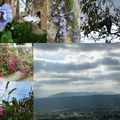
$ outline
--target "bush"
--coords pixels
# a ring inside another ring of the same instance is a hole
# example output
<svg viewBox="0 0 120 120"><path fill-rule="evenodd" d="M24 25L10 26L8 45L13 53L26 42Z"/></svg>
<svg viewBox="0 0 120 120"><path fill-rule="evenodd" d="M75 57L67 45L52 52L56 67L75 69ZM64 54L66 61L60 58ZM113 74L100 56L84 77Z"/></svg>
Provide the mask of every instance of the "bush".
<svg viewBox="0 0 120 120"><path fill-rule="evenodd" d="M9 91L8 89L10 82L8 82L6 83L5 92L7 89L8 93L6 93L7 97L9 98L6 100L2 100L2 103L0 107L0 120L33 120L33 92L34 91L30 90L29 95L27 98L25 98L18 100L14 97L13 96L12 100L9 100L11 93L15 91L18 88L13 88L13 89ZM4 92L2 96L5 95L5 94Z"/></svg>
<svg viewBox="0 0 120 120"><path fill-rule="evenodd" d="M9 75L18 71L24 76L22 77L30 77L32 74L32 49L30 48L25 48L17 47L19 48L11 47L3 47L1 48L0 49L0 57L1 55L0 60L0 77L5 77Z"/></svg>
<svg viewBox="0 0 120 120"><path fill-rule="evenodd" d="M46 43L47 41L47 34L42 35L34 34L33 35L31 38L31 43Z"/></svg>
<svg viewBox="0 0 120 120"><path fill-rule="evenodd" d="M10 102L8 101L3 100L2 107L4 108L4 112L2 116L0 116L0 119L3 120L33 120L33 95L31 95L27 98L22 99L18 101L17 102L16 98L13 98Z"/></svg>
<svg viewBox="0 0 120 120"><path fill-rule="evenodd" d="M14 21L12 23L8 23L7 26L6 26L4 31L0 32L0 42L3 43L10 43L12 42L20 44L23 43L46 43L47 41L47 34L41 35L43 34L33 34L31 28L30 24L27 22L23 22L21 23Z"/></svg>

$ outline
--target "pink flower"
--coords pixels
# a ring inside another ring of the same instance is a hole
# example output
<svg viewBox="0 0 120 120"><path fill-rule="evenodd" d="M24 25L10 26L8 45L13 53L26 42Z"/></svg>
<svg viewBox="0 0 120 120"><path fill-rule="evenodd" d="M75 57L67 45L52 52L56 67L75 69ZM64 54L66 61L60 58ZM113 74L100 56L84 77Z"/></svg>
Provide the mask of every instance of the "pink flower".
<svg viewBox="0 0 120 120"><path fill-rule="evenodd" d="M26 68L24 66L22 69L21 67L19 71L22 73L26 72Z"/></svg>
<svg viewBox="0 0 120 120"><path fill-rule="evenodd" d="M9 52L8 48L4 48L4 50L7 54L8 50Z"/></svg>
<svg viewBox="0 0 120 120"><path fill-rule="evenodd" d="M0 77L4 77L4 74L2 73L0 73Z"/></svg>
<svg viewBox="0 0 120 120"><path fill-rule="evenodd" d="M13 60L7 60L6 62L9 70L10 70L11 73L15 72L15 61Z"/></svg>
<svg viewBox="0 0 120 120"><path fill-rule="evenodd" d="M11 68L15 67L15 63L14 60L7 60L7 65Z"/></svg>
<svg viewBox="0 0 120 120"><path fill-rule="evenodd" d="M2 57L1 59L0 57L0 63L4 62L3 61Z"/></svg>
<svg viewBox="0 0 120 120"><path fill-rule="evenodd" d="M4 112L4 109L1 105L0 107L0 116L2 116Z"/></svg>

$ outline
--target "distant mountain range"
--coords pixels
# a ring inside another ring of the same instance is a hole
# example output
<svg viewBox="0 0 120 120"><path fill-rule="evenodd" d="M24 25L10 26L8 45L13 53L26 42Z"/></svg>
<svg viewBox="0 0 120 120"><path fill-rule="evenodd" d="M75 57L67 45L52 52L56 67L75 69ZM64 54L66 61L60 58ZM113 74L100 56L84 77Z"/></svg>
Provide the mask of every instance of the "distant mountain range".
<svg viewBox="0 0 120 120"><path fill-rule="evenodd" d="M49 98L53 97L52 98L62 97L66 97L79 96L83 96L96 95L111 95L115 93L112 92L60 92L62 93L57 93L49 96Z"/></svg>
<svg viewBox="0 0 120 120"><path fill-rule="evenodd" d="M113 110L111 111L118 110L120 111L120 95L109 93L104 93L104 94L100 92L100 93L98 92L94 93L94 95L88 92L89 93L73 93L67 92L69 93L61 93L53 95L47 98L34 98L34 110L37 112L48 112L59 111L66 112L72 111L72 112L76 111L81 112L95 112L106 111Z"/></svg>

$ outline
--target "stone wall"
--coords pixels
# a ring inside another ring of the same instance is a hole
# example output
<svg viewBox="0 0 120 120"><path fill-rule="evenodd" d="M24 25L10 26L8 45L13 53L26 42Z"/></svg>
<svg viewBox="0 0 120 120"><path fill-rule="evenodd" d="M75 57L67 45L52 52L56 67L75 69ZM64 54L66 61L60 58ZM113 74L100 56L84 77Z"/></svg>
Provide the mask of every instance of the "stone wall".
<svg viewBox="0 0 120 120"><path fill-rule="evenodd" d="M36 0L34 0L33 4L34 6L34 15L38 15L36 16L40 17L41 20L39 24L37 25L33 25L33 26L32 29L33 27L33 32L38 34L42 34L46 33L47 29L47 0L42 0L44 1L40 3Z"/></svg>
<svg viewBox="0 0 120 120"><path fill-rule="evenodd" d="M47 0L42 0L44 1L40 4L37 4L39 3L35 0L34 5L34 9L35 15L38 11L39 12L41 13L40 17L41 15L41 19L40 28L42 30L46 30L47 28Z"/></svg>

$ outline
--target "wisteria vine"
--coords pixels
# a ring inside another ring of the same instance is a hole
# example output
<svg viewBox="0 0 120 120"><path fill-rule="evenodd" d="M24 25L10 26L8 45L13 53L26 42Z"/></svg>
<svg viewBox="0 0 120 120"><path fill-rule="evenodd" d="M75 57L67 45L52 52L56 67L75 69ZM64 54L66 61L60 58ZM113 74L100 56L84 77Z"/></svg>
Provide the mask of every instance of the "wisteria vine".
<svg viewBox="0 0 120 120"><path fill-rule="evenodd" d="M78 41L79 37L79 32L78 32L79 30L77 24L76 18L74 13L73 10L73 0L51 0L51 2L50 7L52 8L51 17L53 22L56 26L58 31L57 32L55 39L55 42L64 42L65 38L66 40L67 30L68 26L71 26L72 27L72 31L73 41L74 42Z"/></svg>

